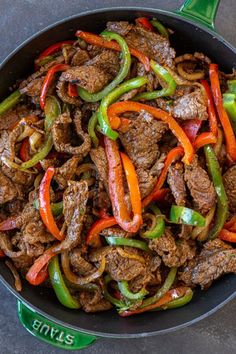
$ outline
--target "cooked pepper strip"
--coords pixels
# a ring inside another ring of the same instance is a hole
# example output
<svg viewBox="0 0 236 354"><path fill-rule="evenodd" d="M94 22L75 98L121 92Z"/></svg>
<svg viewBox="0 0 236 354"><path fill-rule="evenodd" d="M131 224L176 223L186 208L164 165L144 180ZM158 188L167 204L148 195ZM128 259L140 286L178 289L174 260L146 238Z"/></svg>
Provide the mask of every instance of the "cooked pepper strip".
<svg viewBox="0 0 236 354"><path fill-rule="evenodd" d="M219 237L220 239L225 241L230 242L236 243L236 233L225 229L222 229L220 232Z"/></svg>
<svg viewBox="0 0 236 354"><path fill-rule="evenodd" d="M207 98L207 108L208 112L210 129L212 133L216 136L218 135L218 128L217 117L215 109L214 102L212 95L211 89L207 81L205 80L201 80L200 82L203 86L205 90Z"/></svg>
<svg viewBox="0 0 236 354"><path fill-rule="evenodd" d="M84 40L88 43L94 45L105 48L112 49L117 51L121 51L121 48L119 44L113 41L109 41L98 35L92 33L79 30L76 32L76 36L79 37ZM147 72L150 70L150 65L149 58L145 55L139 51L131 47L129 47L129 49L130 53L138 59L144 66Z"/></svg>
<svg viewBox="0 0 236 354"><path fill-rule="evenodd" d="M159 177L155 186L153 190L148 196L143 199L142 203L144 207L148 205L149 203L155 199L155 195L160 191L161 191L161 187L162 187L165 181L169 167L172 163L183 156L184 152L183 148L179 146L178 146L174 148L168 153L164 163L164 166Z"/></svg>
<svg viewBox="0 0 236 354"><path fill-rule="evenodd" d="M153 100L160 97L170 96L174 94L177 85L171 74L162 66L153 60L150 60L150 65L152 69L158 78L165 82L166 86L167 87L164 87L160 90L158 90L150 92L146 92L138 94L134 99L135 101L142 99L149 100Z"/></svg>
<svg viewBox="0 0 236 354"><path fill-rule="evenodd" d="M183 296L173 300L163 305L158 308L158 307L153 310L153 311L162 310L172 309L182 307L189 303L192 299L193 295L193 292L191 288L187 288L186 292Z"/></svg>
<svg viewBox="0 0 236 354"><path fill-rule="evenodd" d="M108 218L104 218L97 221L91 226L88 232L86 240L86 244L95 247L101 247L101 241L99 235L99 234L102 230L106 228L111 227L117 224L117 222L115 218L113 217L106 217Z"/></svg>
<svg viewBox="0 0 236 354"><path fill-rule="evenodd" d="M119 134L111 129L107 111L108 111L108 107L114 102L122 95L127 92L131 91L133 89L138 88L142 86L148 82L148 78L146 77L138 77L124 82L121 84L107 95L107 96L102 99L98 112L98 118L99 124L103 134L114 140L116 140Z"/></svg>
<svg viewBox="0 0 236 354"><path fill-rule="evenodd" d="M193 147L183 130L173 117L167 113L160 109L149 106L141 103L129 101L122 102L118 102L111 105L108 109L108 116L112 118L118 116L118 115L128 111L140 112L140 110L144 110L151 114L154 118L159 119L167 123L170 129L180 142L184 149L184 153L183 162L187 164L191 163L194 153Z"/></svg>
<svg viewBox="0 0 236 354"><path fill-rule="evenodd" d="M21 94L19 90L16 90L11 94L4 100L0 103L0 115L4 114L6 112L10 109L14 107L19 101L21 97Z"/></svg>
<svg viewBox="0 0 236 354"><path fill-rule="evenodd" d="M0 252L0 258L6 257L5 256L5 255L3 251L1 249Z"/></svg>
<svg viewBox="0 0 236 354"><path fill-rule="evenodd" d="M154 29L152 25L149 20L145 17L139 17L141 18L137 18L135 21L136 23L141 25L146 29L150 31L153 31Z"/></svg>
<svg viewBox="0 0 236 354"><path fill-rule="evenodd" d="M40 96L40 106L43 111L44 109L46 100L46 96L49 88L54 78L55 73L58 73L56 72L67 70L70 66L66 64L56 64L49 69L43 82L41 91Z"/></svg>
<svg viewBox="0 0 236 354"><path fill-rule="evenodd" d="M57 52L61 50L64 45L69 44L71 45L76 41L72 40L67 40L59 42L53 44L47 48L39 55L37 60L44 58Z"/></svg>
<svg viewBox="0 0 236 354"><path fill-rule="evenodd" d="M218 65L216 64L210 64L209 77L210 75L211 87L213 96L215 104L221 124L223 128L226 142L226 149L229 156L233 161L236 161L236 141L233 129L232 128L230 121L226 112L223 106L222 97L220 86L218 71Z"/></svg>
<svg viewBox="0 0 236 354"><path fill-rule="evenodd" d="M126 303L123 301L112 296L108 291L107 287L110 281L112 280L110 276L108 275L107 274L104 278L105 285L104 283L103 288L103 292L104 298L108 300L108 301L114 305L119 309L127 308Z"/></svg>
<svg viewBox="0 0 236 354"><path fill-rule="evenodd" d="M88 130L89 136L90 136L93 143L94 147L97 147L99 143L99 139L98 139L96 134L95 131L98 121L98 113L97 111L93 113L93 114L89 120L88 125Z"/></svg>
<svg viewBox="0 0 236 354"><path fill-rule="evenodd" d="M147 252L150 251L146 242L134 239L122 238L124 237L108 236L110 237L105 237L108 244L112 246L125 246L137 248Z"/></svg>
<svg viewBox="0 0 236 354"><path fill-rule="evenodd" d="M89 102L95 102L99 101L109 94L111 91L125 79L129 72L131 63L131 58L128 45L127 44L125 40L119 34L111 32L105 31L101 33L102 37L109 41L114 40L118 43L121 49L122 57L121 62L121 66L119 72L113 81L108 84L105 88L100 91L96 93L90 93L86 90L81 87L78 87L78 91L79 95L84 101Z"/></svg>
<svg viewBox="0 0 236 354"><path fill-rule="evenodd" d="M193 144L193 146L196 152L199 148L200 148L208 144L215 144L217 141L217 136L211 132L203 132L197 137Z"/></svg>
<svg viewBox="0 0 236 354"><path fill-rule="evenodd" d="M210 231L208 238L211 239L215 239L218 235L222 229L224 225L228 215L228 202L227 197L221 175L220 168L218 161L213 149L210 145L204 146L204 151L207 165L209 173L213 182L214 187L217 195L217 211L215 220L216 220L214 227Z"/></svg>
<svg viewBox="0 0 236 354"><path fill-rule="evenodd" d="M118 282L118 287L122 295L126 297L127 299L134 300L139 300L144 298L148 293L148 291L144 288L143 288L139 291L135 293L134 293L130 291L128 281L123 280Z"/></svg>
<svg viewBox="0 0 236 354"><path fill-rule="evenodd" d="M227 230L231 230L231 228L236 228L236 215L234 215L229 221L225 223L224 228L229 229Z"/></svg>
<svg viewBox="0 0 236 354"><path fill-rule="evenodd" d="M71 97L78 97L78 89L76 84L69 83L68 86L68 95Z"/></svg>
<svg viewBox="0 0 236 354"><path fill-rule="evenodd" d="M145 307L139 307L138 309L134 310L126 310L118 313L122 317L126 317L134 315L143 313L149 311L151 311L165 307L176 299L182 299L186 293L189 288L184 286L181 286L170 290L166 292L166 294L154 303L151 304Z"/></svg>
<svg viewBox="0 0 236 354"><path fill-rule="evenodd" d="M58 216L58 215L62 214L63 210L63 202L61 201L62 202L52 203L50 205L52 213L54 216ZM39 210L40 206L39 201L38 199L35 199L33 203L35 209L38 210Z"/></svg>
<svg viewBox="0 0 236 354"><path fill-rule="evenodd" d="M54 256L56 257L53 257L49 264L48 269L50 280L57 297L61 304L68 308L72 309L76 309L80 308L80 306L79 302L74 299L70 293L63 279L60 268L58 258L58 256Z"/></svg>
<svg viewBox="0 0 236 354"><path fill-rule="evenodd" d="M156 222L155 226L151 229L147 230L148 231L143 232L141 236L149 239L153 239L158 238L162 236L165 230L165 223L164 218L161 214L161 212L159 208L156 205L152 204L149 208L151 209L156 217Z"/></svg>
<svg viewBox="0 0 236 354"><path fill-rule="evenodd" d="M232 93L226 93L224 94L223 95L223 105L229 117L232 124L233 129L236 134L236 94Z"/></svg>
<svg viewBox="0 0 236 354"><path fill-rule="evenodd" d="M53 250L54 246L45 251L39 258L38 257L32 266L31 266L26 275L26 279L31 285L35 285L35 286L39 285L43 282L48 278L48 272L47 267L50 260L56 255L54 251Z"/></svg>
<svg viewBox="0 0 236 354"><path fill-rule="evenodd" d="M195 143L194 142L197 136L198 132L201 127L202 123L202 121L198 119L189 119L191 120L184 121L182 125L181 126L184 131L189 139L191 143Z"/></svg>
<svg viewBox="0 0 236 354"><path fill-rule="evenodd" d="M39 190L39 200L40 206L39 210L41 218L48 230L56 239L60 240L60 241L64 239L64 235L61 233L56 224L52 214L50 203L50 187L51 181L54 175L55 171L54 167L49 167L46 171L44 176L41 182Z"/></svg>
<svg viewBox="0 0 236 354"><path fill-rule="evenodd" d="M165 27L161 22L154 18L154 19L150 21L150 22L154 28L156 28L161 35L168 39L169 37L169 33L167 29Z"/></svg>
<svg viewBox="0 0 236 354"><path fill-rule="evenodd" d="M129 170L132 170L132 175L128 177L127 181L131 192L133 215L132 221L130 218L125 201L125 196L123 184L122 173L122 165L117 142L105 137L104 140L109 170L108 169L109 187L110 198L112 204L113 214L117 222L125 231L130 232L137 232L142 222L141 209L141 202L140 193L137 197L137 202L135 202L135 197L134 192L138 192L139 189L137 179L135 185L131 187L130 183L131 177L137 178L132 164L128 158L125 158L125 163L129 168ZM124 170L129 172L127 168Z"/></svg>
<svg viewBox="0 0 236 354"><path fill-rule="evenodd" d="M170 215L170 221L173 223L191 225L195 226L204 227L205 225L205 219L201 214L194 210L186 207L174 205L171 206Z"/></svg>

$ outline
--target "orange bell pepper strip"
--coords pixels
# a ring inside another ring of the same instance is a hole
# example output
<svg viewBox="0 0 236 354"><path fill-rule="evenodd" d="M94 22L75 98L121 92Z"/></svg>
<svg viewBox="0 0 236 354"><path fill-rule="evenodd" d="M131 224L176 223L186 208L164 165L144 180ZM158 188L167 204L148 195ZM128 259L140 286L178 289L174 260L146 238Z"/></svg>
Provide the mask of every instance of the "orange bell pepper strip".
<svg viewBox="0 0 236 354"><path fill-rule="evenodd" d="M44 224L47 228L50 233L57 239L60 240L60 241L64 239L64 235L61 233L56 224L53 215L51 211L50 200L50 184L55 172L55 170L53 167L49 167L46 171L44 176L41 182L39 190L39 212L42 220Z"/></svg>
<svg viewBox="0 0 236 354"><path fill-rule="evenodd" d="M167 291L165 295L156 302L147 306L140 308L135 309L137 310L126 310L118 314L122 317L127 317L133 315L140 314L148 311L153 310L162 306L172 301L185 295L186 292L188 288L184 286L181 286Z"/></svg>
<svg viewBox="0 0 236 354"><path fill-rule="evenodd" d="M218 135L218 128L217 117L216 113L213 99L211 89L207 81L205 80L200 80L200 82L203 86L205 90L207 98L207 108L208 112L210 129L212 133L216 136Z"/></svg>
<svg viewBox="0 0 236 354"><path fill-rule="evenodd" d="M104 140L109 169L108 173L109 179L109 190L112 207L114 216L117 222L125 231L136 233L140 227L142 222L142 218L141 213L139 209L139 205L141 205L141 200L140 195L137 196L140 202L134 203L133 191L139 188L138 184L133 188L130 191L132 198L131 202L133 202L132 206L133 214L133 218L131 221L125 202L125 196L122 177L122 165L117 142L105 137ZM131 161L125 158L125 164L127 179L128 186L130 187L131 180L133 180L136 173L132 165Z"/></svg>
<svg viewBox="0 0 236 354"><path fill-rule="evenodd" d="M68 95L71 97L78 97L77 85L75 84L69 83L68 86Z"/></svg>
<svg viewBox="0 0 236 354"><path fill-rule="evenodd" d="M218 71L218 65L216 64L210 64L209 77L210 75L211 88L215 105L217 110L220 121L223 128L226 142L226 149L229 156L233 161L236 161L236 141L233 129L230 122L229 118L223 106L222 97L220 86Z"/></svg>
<svg viewBox="0 0 236 354"><path fill-rule="evenodd" d="M7 231L12 230L16 228L17 228L17 217L15 216L11 217L9 217L9 218L5 220L0 223L0 231Z"/></svg>
<svg viewBox="0 0 236 354"><path fill-rule="evenodd" d="M224 229L222 229L219 235L219 237L220 239L225 241L230 242L236 243L236 232L234 232Z"/></svg>
<svg viewBox="0 0 236 354"><path fill-rule="evenodd" d="M215 144L217 141L217 137L211 132L203 132L203 133L199 135L196 139L193 144L193 146L196 152L199 148L200 148L208 144Z"/></svg>
<svg viewBox="0 0 236 354"><path fill-rule="evenodd" d="M173 133L177 138L183 147L184 151L183 163L190 164L193 158L194 154L194 150L192 145L184 131L172 116L164 111L160 109L149 106L138 102L128 101L123 102L118 102L111 105L108 109L108 116L111 120L118 116L118 115L128 111L140 112L140 110L144 110L151 114L154 118L159 119L168 124L169 127Z"/></svg>
<svg viewBox="0 0 236 354"><path fill-rule="evenodd" d="M52 257L53 257L57 254L53 251L54 246L45 251L39 258L38 257L32 266L31 266L26 275L26 278L28 282L32 285L39 285L48 278L48 272L47 268L48 264Z"/></svg>
<svg viewBox="0 0 236 354"><path fill-rule="evenodd" d="M111 49L118 51L120 51L121 50L119 44L113 41L110 41L106 40L101 36L92 33L79 30L76 32L76 36L79 37L87 42L87 43L101 47ZM144 66L146 70L146 71L150 71L150 65L149 58L145 55L139 51L131 47L129 47L130 53L138 59Z"/></svg>
<svg viewBox="0 0 236 354"><path fill-rule="evenodd" d="M166 179L167 173L169 168L172 163L183 156L184 152L183 148L180 146L174 148L168 153L164 163L164 166L159 177L155 186L153 190L148 196L143 199L142 203L143 207L147 206L150 203L154 200L155 200L155 196L158 191L160 192L163 185Z"/></svg>
<svg viewBox="0 0 236 354"><path fill-rule="evenodd" d="M47 93L50 86L54 78L54 74L57 72L67 70L70 66L66 64L56 64L49 69L43 82L40 95L40 106L42 110L44 110L46 98Z"/></svg>
<svg viewBox="0 0 236 354"><path fill-rule="evenodd" d="M93 224L90 228L87 235L86 242L87 245L95 247L101 247L102 244L100 239L99 234L103 229L117 225L117 222L115 218L113 217L108 217L100 219Z"/></svg>

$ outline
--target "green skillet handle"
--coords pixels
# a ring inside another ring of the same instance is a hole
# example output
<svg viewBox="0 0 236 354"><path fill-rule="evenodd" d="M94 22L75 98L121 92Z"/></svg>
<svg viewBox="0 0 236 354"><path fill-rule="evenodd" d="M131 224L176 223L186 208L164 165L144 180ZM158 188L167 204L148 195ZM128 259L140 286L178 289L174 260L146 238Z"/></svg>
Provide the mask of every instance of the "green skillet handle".
<svg viewBox="0 0 236 354"><path fill-rule="evenodd" d="M32 309L27 306L18 300L18 316L20 321L27 330L33 335L39 339L52 345L59 348L67 350L77 350L82 349L88 346L94 342L97 338L95 336L84 334L60 325L55 323L40 315Z"/></svg>
<svg viewBox="0 0 236 354"><path fill-rule="evenodd" d="M179 14L184 17L188 19L194 20L203 24L209 28L213 30L214 30L214 22L220 0L186 0L185 2L177 12Z"/></svg>

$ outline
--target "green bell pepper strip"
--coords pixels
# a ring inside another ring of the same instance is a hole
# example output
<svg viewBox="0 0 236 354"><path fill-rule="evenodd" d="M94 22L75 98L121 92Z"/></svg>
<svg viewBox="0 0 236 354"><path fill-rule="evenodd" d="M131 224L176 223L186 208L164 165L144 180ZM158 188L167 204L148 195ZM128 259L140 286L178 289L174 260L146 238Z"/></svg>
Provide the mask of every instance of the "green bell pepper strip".
<svg viewBox="0 0 236 354"><path fill-rule="evenodd" d="M44 123L46 134L44 144L40 151L35 154L31 159L21 164L20 167L24 169L28 169L36 165L39 161L44 159L48 154L51 150L53 146L53 141L52 136L50 130L53 123L58 116L61 112L60 105L58 101L55 97L51 96L46 97L45 110L45 119Z"/></svg>
<svg viewBox="0 0 236 354"><path fill-rule="evenodd" d="M96 134L95 131L98 121L98 113L97 111L93 113L93 114L89 120L88 125L88 130L89 136L90 136L93 143L94 147L97 147L99 143L99 139L98 139Z"/></svg>
<svg viewBox="0 0 236 354"><path fill-rule="evenodd" d="M127 281L123 280L118 282L118 287L122 295L126 297L127 299L134 300L139 300L144 298L148 293L148 291L144 288L143 288L139 291L136 293L131 292L129 288L129 285Z"/></svg>
<svg viewBox="0 0 236 354"><path fill-rule="evenodd" d="M50 262L48 268L50 280L53 288L59 301L61 302L61 304L68 308L73 309L78 309L81 307L80 306L79 302L74 299L70 293L63 279L59 265L58 258L58 256L54 256Z"/></svg>
<svg viewBox="0 0 236 354"><path fill-rule="evenodd" d="M229 93L233 93L236 94L236 79L232 79L234 80L229 80L227 81L228 87L228 91Z"/></svg>
<svg viewBox="0 0 236 354"><path fill-rule="evenodd" d="M16 90L11 94L4 100L0 103L0 115L4 114L6 112L10 109L14 107L19 101L21 97L21 94L19 90Z"/></svg>
<svg viewBox="0 0 236 354"><path fill-rule="evenodd" d="M146 299L145 299L140 307L141 308L143 308L154 303L164 296L165 295L167 291L169 291L175 280L177 269L176 267L173 267L169 272L165 281L161 288L157 290L156 294L153 295L153 296Z"/></svg>
<svg viewBox="0 0 236 354"><path fill-rule="evenodd" d="M107 300L114 305L119 309L127 308L127 306L124 301L116 299L116 298L109 294L107 287L108 283L112 280L110 276L111 275L106 275L104 279L105 285L104 283L103 290L103 294L106 300Z"/></svg>
<svg viewBox="0 0 236 354"><path fill-rule="evenodd" d="M63 210L63 202L61 201L56 203L51 203L51 210L54 216L58 216L58 215L62 214ZM37 199L35 199L33 203L35 209L38 210L39 210L39 200Z"/></svg>
<svg viewBox="0 0 236 354"><path fill-rule="evenodd" d="M224 94L223 95L223 105L225 109L229 116L230 120L231 121L234 132L236 133L236 94L232 93L226 93Z"/></svg>
<svg viewBox="0 0 236 354"><path fill-rule="evenodd" d="M156 28L161 35L168 39L169 37L169 33L167 29L165 27L161 22L154 18L152 18L154 19L149 22L154 26L152 27Z"/></svg>
<svg viewBox="0 0 236 354"><path fill-rule="evenodd" d="M167 86L162 88L161 90L158 90L150 92L144 92L139 94L135 96L133 100L137 101L138 100L142 99L149 100L153 100L160 97L167 96L172 96L174 93L177 85L171 74L162 66L156 62L152 60L150 60L150 65L153 70L157 76L159 78L165 82Z"/></svg>
<svg viewBox="0 0 236 354"><path fill-rule="evenodd" d="M105 31L100 34L108 41L113 40L115 40L120 45L121 49L121 54L122 58L121 65L119 72L115 79L102 90L100 92L94 93L90 93L86 90L80 87L77 88L79 96L85 101L88 102L97 102L104 98L107 95L118 85L123 81L128 74L130 69L131 61L131 57L128 46L124 38L123 38L118 34L113 32Z"/></svg>
<svg viewBox="0 0 236 354"><path fill-rule="evenodd" d="M141 236L149 239L153 239L158 238L162 236L165 230L165 221L163 216L162 215L160 209L155 205L153 204L148 207L152 210L156 217L156 224L153 228L143 232Z"/></svg>
<svg viewBox="0 0 236 354"><path fill-rule="evenodd" d="M217 196L217 208L214 227L211 229L208 235L208 239L215 239L218 235L222 229L226 221L228 214L228 201L223 182L219 164L213 148L209 145L204 146L204 150L208 171L211 176L213 183Z"/></svg>
<svg viewBox="0 0 236 354"><path fill-rule="evenodd" d="M156 308L150 311L152 311L153 312L163 310L173 309L185 306L186 305L191 301L193 296L193 292L192 289L189 288L186 292L185 295L170 302L160 307Z"/></svg>
<svg viewBox="0 0 236 354"><path fill-rule="evenodd" d="M98 119L101 130L102 133L110 138L114 140L116 140L118 136L117 132L111 129L107 112L108 107L113 103L121 96L125 93L142 86L148 82L148 78L146 77L137 77L126 81L121 84L107 95L107 96L102 99L98 112Z"/></svg>
<svg viewBox="0 0 236 354"><path fill-rule="evenodd" d="M110 237L105 237L108 244L112 246L127 246L137 248L148 252L150 250L147 245L146 242L138 240L125 238L112 236L108 236Z"/></svg>
<svg viewBox="0 0 236 354"><path fill-rule="evenodd" d="M171 206L170 215L170 221L173 223L179 224L183 224L197 226L204 227L206 222L205 218L199 213L196 211L186 207L174 205Z"/></svg>

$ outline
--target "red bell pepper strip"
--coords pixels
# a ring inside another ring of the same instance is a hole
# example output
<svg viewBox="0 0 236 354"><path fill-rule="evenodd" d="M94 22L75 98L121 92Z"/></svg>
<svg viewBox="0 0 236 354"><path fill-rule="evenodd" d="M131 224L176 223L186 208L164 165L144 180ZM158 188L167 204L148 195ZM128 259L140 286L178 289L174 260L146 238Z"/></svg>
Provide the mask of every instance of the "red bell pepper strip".
<svg viewBox="0 0 236 354"><path fill-rule="evenodd" d="M215 144L217 141L217 137L211 132L204 132L198 136L194 142L193 146L196 152L199 148L200 148L208 144Z"/></svg>
<svg viewBox="0 0 236 354"><path fill-rule="evenodd" d="M140 112L140 110L144 110L151 114L154 118L159 119L167 123L170 129L180 142L184 149L184 153L183 162L187 164L190 164L192 160L194 155L194 151L193 147L184 131L172 116L164 111L160 109L149 106L145 104L140 103L131 101L125 101L123 102L118 102L111 105L108 109L108 113L109 119L113 119L120 114L129 111Z"/></svg>
<svg viewBox="0 0 236 354"><path fill-rule="evenodd" d="M62 46L68 44L72 45L75 41L73 40L67 40L59 42L53 44L47 48L42 52L41 53L38 57L38 59L41 59L48 56L53 54L61 50Z"/></svg>
<svg viewBox="0 0 236 354"><path fill-rule="evenodd" d="M109 169L108 173L109 179L109 189L113 212L115 218L117 222L125 231L136 233L140 227L142 222L141 209L141 201L140 194L138 193L139 187L138 185L136 173L132 164L128 157L123 159L124 166L127 179L128 186L130 190L133 214L133 218L131 221L125 202L125 196L122 177L122 166L117 142L105 137L104 140ZM134 192L139 194L136 195L138 201L134 201ZM134 186L131 186L132 182L136 179Z"/></svg>
<svg viewBox="0 0 236 354"><path fill-rule="evenodd" d="M154 31L154 27L153 26L150 22L146 17L139 17L141 18L137 18L135 21L136 23L141 25L146 29L150 31Z"/></svg>
<svg viewBox="0 0 236 354"><path fill-rule="evenodd" d="M5 255L3 251L1 249L0 252L0 258L3 257L5 257Z"/></svg>
<svg viewBox="0 0 236 354"><path fill-rule="evenodd" d="M234 215L229 221L225 223L224 228L230 230L233 228L236 228L236 215Z"/></svg>
<svg viewBox="0 0 236 354"><path fill-rule="evenodd" d="M183 156L184 152L182 147L180 146L178 146L168 152L170 153L168 153L164 163L164 166L159 177L155 186L153 190L147 197L143 199L143 206L147 206L155 197L155 193L156 195L157 191L160 191L165 181L167 174L169 168L172 163Z"/></svg>
<svg viewBox="0 0 236 354"><path fill-rule="evenodd" d="M65 239L63 233L62 235L56 224L51 210L50 201L50 184L55 172L55 170L53 167L49 167L46 171L44 176L41 182L39 190L39 212L42 220L45 225L50 233L57 239L61 241L61 240Z"/></svg>
<svg viewBox="0 0 236 354"><path fill-rule="evenodd" d="M229 118L223 106L222 96L220 87L218 71L218 65L216 64L210 64L210 68L209 73L211 84L211 88L215 105L217 110L220 121L223 128L226 142L226 149L229 156L233 161L236 161L236 141L233 129L230 122Z"/></svg>
<svg viewBox="0 0 236 354"><path fill-rule="evenodd" d="M79 30L76 32L76 36L79 37L87 42L87 43L101 47L111 49L118 51L120 51L121 50L119 44L113 41L110 41L106 40L100 36L92 33ZM146 70L146 71L150 71L150 65L149 58L145 55L139 51L131 47L129 47L130 53L138 59L144 66Z"/></svg>
<svg viewBox="0 0 236 354"><path fill-rule="evenodd" d="M76 84L69 83L68 86L68 95L71 97L78 97L78 93L77 86Z"/></svg>
<svg viewBox="0 0 236 354"><path fill-rule="evenodd" d="M0 223L0 231L7 231L12 230L16 228L17 228L17 217L15 216L13 217L9 217L9 218L5 220Z"/></svg>
<svg viewBox="0 0 236 354"><path fill-rule="evenodd" d="M201 128L202 122L201 120L197 119L190 119L192 120L185 121L181 126L184 131L189 139L192 144L195 140L199 130Z"/></svg>
<svg viewBox="0 0 236 354"><path fill-rule="evenodd" d="M234 232L224 229L222 229L219 235L219 237L220 239L225 241L230 242L236 243L236 232Z"/></svg>
<svg viewBox="0 0 236 354"><path fill-rule="evenodd" d="M203 86L206 92L207 98L207 108L208 112L210 129L212 133L216 136L218 135L218 128L217 117L216 113L213 99L211 89L207 81L205 80L200 80L200 82Z"/></svg>
<svg viewBox="0 0 236 354"><path fill-rule="evenodd" d="M27 273L26 276L27 281L32 285L36 285L35 286L40 284L48 278L48 272L47 268L48 264L51 259L51 258L55 256L55 254L53 251L54 246L44 252L34 263L30 268Z"/></svg>
<svg viewBox="0 0 236 354"><path fill-rule="evenodd" d="M172 301L177 298L179 298L185 295L186 291L190 288L182 286L181 286L174 289L169 290L165 295L156 302L154 303L141 308L139 308L135 310L126 310L118 314L122 317L127 317L133 315L139 314L155 309L168 303Z"/></svg>
<svg viewBox="0 0 236 354"><path fill-rule="evenodd" d="M113 217L108 217L100 219L93 224L90 228L88 232L86 240L86 244L95 247L101 247L101 241L99 235L99 234L102 230L106 228L111 227L117 224L117 222L115 218Z"/></svg>
<svg viewBox="0 0 236 354"><path fill-rule="evenodd" d="M67 70L70 66L66 64L56 64L49 69L43 83L40 96L40 106L42 110L44 110L46 98L47 92L53 80L54 76L55 73L61 71Z"/></svg>

